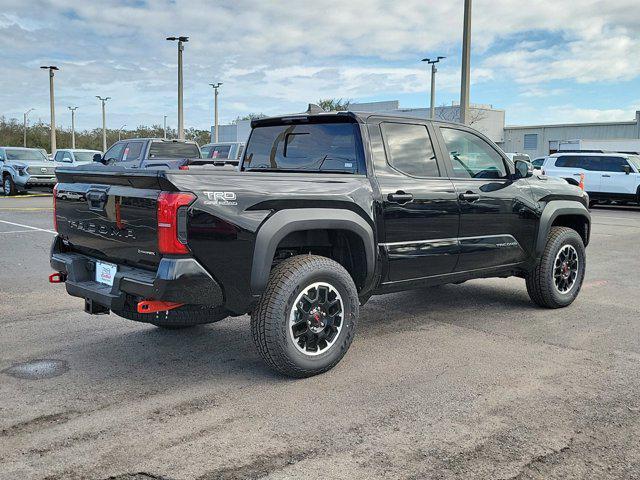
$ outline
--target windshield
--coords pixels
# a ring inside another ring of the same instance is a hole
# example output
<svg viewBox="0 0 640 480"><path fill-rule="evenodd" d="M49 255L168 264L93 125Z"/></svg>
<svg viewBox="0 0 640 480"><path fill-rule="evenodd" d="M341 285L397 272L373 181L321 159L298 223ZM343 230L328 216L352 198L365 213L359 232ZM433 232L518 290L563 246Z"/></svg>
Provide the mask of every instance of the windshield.
<svg viewBox="0 0 640 480"><path fill-rule="evenodd" d="M7 160L11 160L29 163L34 162L45 162L49 160L44 156L40 150L34 149L6 149L6 156Z"/></svg>
<svg viewBox="0 0 640 480"><path fill-rule="evenodd" d="M640 156L629 156L628 159L629 163L630 163L635 167L636 171L640 172Z"/></svg>
<svg viewBox="0 0 640 480"><path fill-rule="evenodd" d="M176 159L185 158L200 158L200 150L198 146L192 143L172 142L152 142L149 151L149 159L160 158L172 158Z"/></svg>
<svg viewBox="0 0 640 480"><path fill-rule="evenodd" d="M246 150L243 166L245 170L288 170L352 173L365 173L364 163L360 146L358 125L351 123L328 123L324 124L299 124L258 127L253 129Z"/></svg>
<svg viewBox="0 0 640 480"><path fill-rule="evenodd" d="M97 151L93 151L83 152L75 151L77 152L74 152L75 161L78 163L86 163L93 162L93 156L97 153L101 153Z"/></svg>

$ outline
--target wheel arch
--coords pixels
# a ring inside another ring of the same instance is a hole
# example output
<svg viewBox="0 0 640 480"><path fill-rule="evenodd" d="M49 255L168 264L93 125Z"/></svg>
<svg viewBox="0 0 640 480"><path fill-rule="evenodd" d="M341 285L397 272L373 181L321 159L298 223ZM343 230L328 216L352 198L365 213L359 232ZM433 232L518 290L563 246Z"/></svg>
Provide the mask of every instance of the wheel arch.
<svg viewBox="0 0 640 480"><path fill-rule="evenodd" d="M279 210L263 223L256 236L251 272L251 292L255 295L261 294L265 288L271 271L277 248L285 238L297 232L305 232L313 230L321 230L331 232L339 231L348 232L361 241L365 256L366 269L362 286L369 286L374 276L375 268L375 236L369 223L359 215L349 210L339 210L320 208Z"/></svg>
<svg viewBox="0 0 640 480"><path fill-rule="evenodd" d="M544 249L547 237L552 226L564 226L576 230L583 240L585 246L589 244L591 219L590 213L584 205L576 201L557 200L548 203L543 212L540 221L536 243L536 251L539 255Z"/></svg>

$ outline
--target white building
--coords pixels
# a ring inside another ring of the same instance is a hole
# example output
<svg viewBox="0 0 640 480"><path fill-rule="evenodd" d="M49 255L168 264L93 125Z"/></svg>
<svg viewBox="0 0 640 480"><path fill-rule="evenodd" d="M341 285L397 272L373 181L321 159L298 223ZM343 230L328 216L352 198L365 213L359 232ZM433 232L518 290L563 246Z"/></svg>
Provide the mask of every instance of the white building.
<svg viewBox="0 0 640 480"><path fill-rule="evenodd" d="M617 140L640 139L640 111L637 110L635 120L630 121L562 124L551 125L507 126L504 131L504 142L502 146L505 151L530 154L531 159L557 152L560 142L572 140Z"/></svg>

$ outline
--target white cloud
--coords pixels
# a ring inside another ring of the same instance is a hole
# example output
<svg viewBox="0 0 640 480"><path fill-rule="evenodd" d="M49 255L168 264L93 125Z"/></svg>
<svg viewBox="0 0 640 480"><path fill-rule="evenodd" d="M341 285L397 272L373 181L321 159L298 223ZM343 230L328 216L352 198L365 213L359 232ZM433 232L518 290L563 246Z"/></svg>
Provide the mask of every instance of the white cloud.
<svg viewBox="0 0 640 480"><path fill-rule="evenodd" d="M56 78L58 105L79 104L79 128L95 127L99 122L99 107L93 95L110 95L109 116L114 125L159 122L165 113L175 118L176 44L164 41L165 35L190 35L185 52L185 100L187 125L208 126L212 94L208 82L224 81L221 91L222 119L227 121L250 111L269 113L297 111L321 97L365 98L374 96L394 98L401 94L426 93L428 78L420 57L433 53L447 55L438 74L438 92L455 96L459 88L459 56L462 22L462 1L412 0L393 2L386 0L323 0L293 2L285 0L194 0L150 0L138 3L116 0L81 2L74 0L3 0L3 12L0 16L0 98L0 114L15 116L34 105L45 119L48 97L46 73L36 69L42 63L57 63L62 67ZM640 76L640 62L636 61L640 45L640 11L635 0L600 1L540 0L524 3L518 0L477 0L473 6L474 83L514 81L522 86L521 98L532 99L570 94L545 84L559 80L581 83L630 80ZM498 105L505 102L499 97L490 101Z"/></svg>

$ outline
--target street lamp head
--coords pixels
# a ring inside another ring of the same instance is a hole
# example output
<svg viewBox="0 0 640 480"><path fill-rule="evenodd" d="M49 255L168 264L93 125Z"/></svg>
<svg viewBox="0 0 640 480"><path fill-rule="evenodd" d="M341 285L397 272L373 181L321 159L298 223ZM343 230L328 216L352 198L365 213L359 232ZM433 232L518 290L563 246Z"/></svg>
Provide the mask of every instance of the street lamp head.
<svg viewBox="0 0 640 480"><path fill-rule="evenodd" d="M166 37L166 40L171 41L175 41L177 40L183 42L188 42L189 37L185 36L180 36L178 37L173 36L169 37Z"/></svg>
<svg viewBox="0 0 640 480"><path fill-rule="evenodd" d="M428 58L425 58L420 61L424 62L428 62L432 61Z"/></svg>
<svg viewBox="0 0 640 480"><path fill-rule="evenodd" d="M444 59L448 58L444 56L438 56L437 59L438 61Z"/></svg>
<svg viewBox="0 0 640 480"><path fill-rule="evenodd" d="M43 69L54 70L58 70L60 69L56 66L50 65L52 66L42 66L39 68Z"/></svg>
<svg viewBox="0 0 640 480"><path fill-rule="evenodd" d="M219 83L210 83L209 85L213 87L215 89L219 88L223 83L221 82L217 82Z"/></svg>

